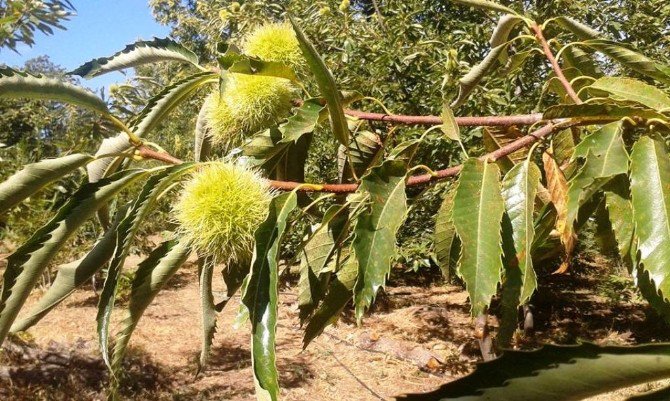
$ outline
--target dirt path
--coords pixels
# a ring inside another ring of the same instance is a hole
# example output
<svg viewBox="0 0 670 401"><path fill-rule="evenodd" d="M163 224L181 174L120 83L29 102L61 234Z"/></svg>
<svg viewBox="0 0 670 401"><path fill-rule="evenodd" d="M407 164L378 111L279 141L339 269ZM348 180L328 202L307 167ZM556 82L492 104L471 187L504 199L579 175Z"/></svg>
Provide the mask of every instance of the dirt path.
<svg viewBox="0 0 670 401"><path fill-rule="evenodd" d="M348 315L335 327L330 327L303 352L295 295L291 290L281 291L277 352L283 400L339 401L344 400L386 400L403 393L427 391L470 371L478 357L465 295L460 286L424 286L392 286L379 300L375 312L358 328ZM180 271L147 310L132 339L126 367L127 379L121 393L127 400L253 400L253 384L249 355L249 328L232 329L239 298L230 303L220 316L209 370L195 378L196 360L200 348L198 288L194 265ZM40 349L71 350L88 358L86 363L65 362L66 370L50 382L45 382L30 369L39 370L41 363L25 361L26 366L15 368L11 382L0 380L0 395L8 395L10 400L103 400L106 374L97 354L95 323L97 296L88 288L76 293L29 331ZM588 282L558 292L546 291L547 295L537 300L540 311L537 315L537 336L523 340L528 344L541 341L571 342L576 339L631 343L638 338L646 340L645 308L631 300L614 305L585 290L594 286ZM434 355L439 361L429 373L417 367L417 356ZM625 395L652 388L648 386L608 396L599 400L621 399ZM542 302L555 303L554 295L562 297L558 310L543 306ZM578 310L588 311L582 323L575 319ZM572 330L571 338L563 338L566 329ZM218 286L217 297L223 296L223 287ZM122 317L117 312L116 323Z"/></svg>

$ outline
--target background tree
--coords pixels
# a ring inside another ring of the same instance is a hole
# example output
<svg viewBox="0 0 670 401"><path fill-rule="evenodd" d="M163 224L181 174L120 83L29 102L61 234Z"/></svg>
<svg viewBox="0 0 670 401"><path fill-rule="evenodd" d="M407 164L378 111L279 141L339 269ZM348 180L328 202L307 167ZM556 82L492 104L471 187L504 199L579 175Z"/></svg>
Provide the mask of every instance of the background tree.
<svg viewBox="0 0 670 401"><path fill-rule="evenodd" d="M69 19L74 13L74 6L67 0L50 0L46 1L30 0L1 0L0 5L0 48L7 48L16 51L17 45L21 43L31 46L35 43L33 39L36 30L48 35L53 33L53 28L65 29L60 23Z"/></svg>

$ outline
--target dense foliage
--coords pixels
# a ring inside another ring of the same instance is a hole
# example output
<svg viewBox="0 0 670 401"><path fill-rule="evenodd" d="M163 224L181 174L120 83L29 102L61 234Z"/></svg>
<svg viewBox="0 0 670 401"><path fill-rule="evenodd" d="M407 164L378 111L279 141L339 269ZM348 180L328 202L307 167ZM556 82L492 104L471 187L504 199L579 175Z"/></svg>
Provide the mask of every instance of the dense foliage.
<svg viewBox="0 0 670 401"><path fill-rule="evenodd" d="M337 6L295 4L295 15L267 2L229 3L152 1L160 19L179 22L174 35L193 45L195 52L169 38L137 42L109 57L92 60L72 72L86 78L130 67L145 71L160 62L179 64L155 72L164 87L137 109L136 103L147 97L147 85L117 89L113 105L70 82L7 68L0 69L0 97L8 99L51 99L80 108L102 119L119 134L103 140L95 155L76 153L29 164L0 184L0 214L8 213L41 189L86 166L89 182L81 185L47 222L8 258L0 298L0 341L28 328L101 269L107 268L98 307L97 326L102 356L113 374L110 395L115 397L122 362L132 334L146 307L193 251L198 255L204 338L198 368L206 368L218 313L238 290L242 294L238 321L249 321L254 379L259 400L277 400L279 392L275 358L278 282L284 268L300 261L298 291L305 346L336 320L350 301L360 324L386 281L398 250L396 239L406 221L425 209L418 200L426 193L439 198L439 210L433 220L435 258L446 275L453 270L466 286L472 317L488 315L492 298L499 295L501 322L495 345L499 350L511 346L518 323L518 311L536 292L538 270L570 271L579 233L591 219L615 247L643 295L665 320L669 317L670 265L670 159L666 147L670 124L670 68L661 54L663 32L652 48L654 34L620 35L624 26L613 22L619 10L639 3L617 4L617 9L574 8L576 18L551 15L552 8L514 2L507 6L485 0L458 0L424 6L411 2L343 2ZM670 376L667 344L635 348L549 347L529 353L510 352L478 369L474 374L430 394L407 397L428 400L474 397L516 400L540 393L535 399L576 399L614 388ZM121 328L113 337L109 330L125 259L159 200L172 198L177 222L137 268ZM60 267L54 283L33 307L17 318L39 277L73 235L96 215L106 232L84 257ZM177 158L165 140L183 120L170 127L173 116L199 104L191 140L190 162ZM407 113L441 112L439 117L376 115L349 109L355 105L378 105ZM666 30L667 5L650 3L648 24ZM229 296L218 303L212 292L212 277L221 268ZM303 239L283 266L283 247L292 229ZM391 122L431 127L396 130ZM631 45L636 42L659 57L651 58ZM448 22L458 18L464 30L450 29ZM493 116L479 118L455 117L476 112ZM482 28L484 21L496 21L492 33ZM603 33L579 21L588 20L605 29ZM398 61L398 49L414 51ZM453 177L454 183L429 186ZM566 387L558 378L580 384ZM168 83L166 71L176 76Z"/></svg>
<svg viewBox="0 0 670 401"><path fill-rule="evenodd" d="M51 0L47 1L29 0L2 0L0 4L0 48L7 48L15 51L20 43L30 46L34 45L34 34L36 30L46 34L53 34L53 28L64 29L61 22L68 20L74 14L74 8L68 0Z"/></svg>

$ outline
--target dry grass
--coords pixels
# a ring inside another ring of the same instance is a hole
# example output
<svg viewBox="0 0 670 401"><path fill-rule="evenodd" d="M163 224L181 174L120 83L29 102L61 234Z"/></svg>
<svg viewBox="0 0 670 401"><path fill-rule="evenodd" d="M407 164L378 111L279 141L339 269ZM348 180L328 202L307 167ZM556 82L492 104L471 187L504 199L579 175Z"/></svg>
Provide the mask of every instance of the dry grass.
<svg viewBox="0 0 670 401"><path fill-rule="evenodd" d="M356 327L350 315L345 315L339 325L328 329L305 350L301 349L301 330L298 324L296 297L292 290L282 291L278 332L278 364L283 401L306 400L324 401L392 399L397 394L429 390L469 372L479 357L466 302L467 296L458 286L395 282L379 300L372 315L365 320L363 327ZM236 310L236 302L231 303L220 317L209 370L195 378L195 359L199 349L199 306L195 266L190 266L175 277L147 311L131 341L122 395L129 400L253 400L253 385L249 356L249 336L247 328L236 330L231 328ZM598 279L607 276L595 272L587 275L544 278L540 295L534 299L536 330L534 334L520 339L521 346L532 347L541 342L571 343L580 340L625 344L647 341L667 340L667 327L660 325L646 307L635 298L615 303L595 291ZM107 377L96 353L95 322L97 296L89 289L82 289L29 331L40 350L76 350L75 357L53 381L29 374L46 362L33 360L9 360L5 364L13 369L12 382L0 380L0 398L16 400L103 400ZM387 352L362 349L361 341L363 337L384 340L429 351L445 364L430 372L422 371L412 361ZM591 399L592 401L617 400L660 386L654 383ZM218 283L217 296L223 296L223 285Z"/></svg>

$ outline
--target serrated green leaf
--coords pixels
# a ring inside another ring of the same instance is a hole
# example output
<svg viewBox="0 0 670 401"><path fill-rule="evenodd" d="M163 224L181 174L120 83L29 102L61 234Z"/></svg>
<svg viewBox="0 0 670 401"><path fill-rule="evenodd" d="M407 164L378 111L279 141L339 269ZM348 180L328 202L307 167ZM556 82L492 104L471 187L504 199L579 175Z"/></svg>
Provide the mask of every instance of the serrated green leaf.
<svg viewBox="0 0 670 401"><path fill-rule="evenodd" d="M670 376L670 344L657 344L632 347L617 347L613 346L601 347L591 344L582 344L574 346L547 345L536 351L505 351L502 356L489 362L478 364L474 373L445 385L433 392L398 397L398 400L415 401L469 400L524 401L538 400L549 401L565 401L585 399L591 396L642 383L658 380Z"/></svg>
<svg viewBox="0 0 670 401"><path fill-rule="evenodd" d="M404 161L388 160L381 165L370 170L368 174L362 178L358 193L368 196L368 207L359 215L354 228L355 237L352 244L359 266L358 280L355 287L354 298L356 309L356 317L360 321L366 309L371 305L379 288L383 286L391 268L391 260L396 250L396 234L407 213L407 200L405 192L405 178L407 171L407 167Z"/></svg>
<svg viewBox="0 0 670 401"><path fill-rule="evenodd" d="M670 109L670 96L661 90L655 87L635 79L619 77L603 77L592 83L588 88L606 92L612 95L617 99L627 101L633 101L650 108L657 110Z"/></svg>
<svg viewBox="0 0 670 401"><path fill-rule="evenodd" d="M452 110L446 102L443 106L441 115L442 123L440 127L445 136L450 139L456 141L460 141L460 130L455 118L454 114Z"/></svg>
<svg viewBox="0 0 670 401"><path fill-rule="evenodd" d="M252 157L260 161L260 164L266 165L273 160L275 160L286 152L290 146L298 141L305 135L313 132L320 120L320 112L326 108L321 104L320 99L313 98L305 101L300 107L295 110L294 114L285 121L276 127L273 127L255 135L252 139L243 149L244 155Z"/></svg>
<svg viewBox="0 0 670 401"><path fill-rule="evenodd" d="M454 199L453 218L456 231L461 241L461 256L459 260L458 272L465 282L470 299L472 316L476 316L484 312L496 290L500 280L502 268L501 223L504 211L504 202L501 195L500 178L500 172L497 165L471 158L464 163L460 175Z"/></svg>
<svg viewBox="0 0 670 401"><path fill-rule="evenodd" d="M639 270L648 271L650 279L665 301L670 294L670 227L670 163L665 146L662 142L645 136L640 138L633 147L631 156L630 183L633 210L640 261Z"/></svg>
<svg viewBox="0 0 670 401"><path fill-rule="evenodd" d="M121 328L116 335L112 360L112 367L113 377L118 378L124 357L131 337L144 312L169 280L186 261L192 250L186 240L170 240L162 243L147 256L139 265L133 280L128 304L127 315L121 324Z"/></svg>
<svg viewBox="0 0 670 401"><path fill-rule="evenodd" d="M631 270L635 267L637 256L632 254L633 242L635 226L634 224L628 177L623 174L611 180L604 188L605 202L610 222L617 244L618 251L621 258Z"/></svg>
<svg viewBox="0 0 670 401"><path fill-rule="evenodd" d="M353 289L356 283L359 270L357 259L354 254L350 253L347 259L330 282L326 295L316 312L314 313L306 327L303 342L303 348L306 348L312 340L322 333L327 326L335 322L346 305L353 297Z"/></svg>
<svg viewBox="0 0 670 401"><path fill-rule="evenodd" d="M199 285L201 308L202 313L201 316L202 329L201 334L201 350L198 362L198 372L201 372L206 366L208 362L212 343L216 331L217 313L212 290L212 286L213 272L215 265L213 258L204 258L199 260Z"/></svg>
<svg viewBox="0 0 670 401"><path fill-rule="evenodd" d="M184 163L179 165L163 168L148 179L127 215L119 224L117 230L116 247L108 269L102 292L98 304L98 310L96 318L99 341L103 359L111 370L108 348L109 340L109 327L117 290L119 278L134 238L141 224L152 209L158 197L176 182L196 166L192 163Z"/></svg>
<svg viewBox="0 0 670 401"><path fill-rule="evenodd" d="M92 78L110 72L135 67L146 64L164 61L176 61L188 63L198 67L198 58L196 54L174 41L166 38L155 38L150 41L139 41L132 44L128 45L122 50L109 57L104 57L95 59L88 62L71 72L71 74L80 76L86 78Z"/></svg>
<svg viewBox="0 0 670 401"><path fill-rule="evenodd" d="M39 278L41 274L55 255L75 231L102 206L119 192L132 183L146 176L150 172L142 170L128 170L92 184L84 184L79 189L46 225L41 228L23 245L7 258L7 265L3 278L3 284L0 299L0 345L4 341L9 329Z"/></svg>
<svg viewBox="0 0 670 401"><path fill-rule="evenodd" d="M506 76L517 72L534 53L540 53L539 49L533 48L529 50L515 53L510 56L508 62L504 66L499 72L500 76Z"/></svg>
<svg viewBox="0 0 670 401"><path fill-rule="evenodd" d="M434 246L437 262L444 278L449 279L451 274L451 267L454 266L458 258L458 252L454 253L454 249L457 241L456 232L453 222L452 213L454 192L453 190L446 193L436 217L434 233Z"/></svg>
<svg viewBox="0 0 670 401"><path fill-rule="evenodd" d="M251 343L252 361L257 398L261 400L269 400L276 401L279 393L278 376L275 363L275 344L277 313L277 306L278 264L280 244L285 231L290 213L297 207L297 195L295 191L277 196L271 202L268 216L255 232L255 243L254 256L247 286L241 300L248 310L252 328L252 339Z"/></svg>
<svg viewBox="0 0 670 401"><path fill-rule="evenodd" d="M505 203L506 215L503 232L505 241L504 276L501 305L502 315L498 337L499 346L508 347L517 325L517 311L519 305L528 302L537 286L537 279L532 260L532 247L535 235L534 216L534 205L540 183L541 173L538 167L528 159L516 165L505 175L502 184L502 195Z"/></svg>
<svg viewBox="0 0 670 401"><path fill-rule="evenodd" d="M505 43L491 49L491 50L479 64L471 68L469 72L459 80L460 85L458 97L449 105L453 108L458 107L464 103L472 92L478 85L484 77L490 73L499 63L499 59L503 52L507 50L509 43Z"/></svg>
<svg viewBox="0 0 670 401"><path fill-rule="evenodd" d="M511 14L517 14L514 10L492 1L488 0L451 0L452 2L464 5L482 9L500 12Z"/></svg>
<svg viewBox="0 0 670 401"><path fill-rule="evenodd" d="M75 85L52 78L33 75L6 67L0 67L0 98L27 98L60 101L82 107L104 115L108 115L109 111L104 100L100 98L91 92Z"/></svg>
<svg viewBox="0 0 670 401"><path fill-rule="evenodd" d="M531 249L534 239L535 232L534 225L534 204L541 178L540 168L527 159L525 162L518 164L505 175L502 184L502 194L505 205L505 209L509 217L513 230L514 247L516 254L511 267L518 270L521 286L519 302L523 303L527 302L537 286L537 281L531 258Z"/></svg>
<svg viewBox="0 0 670 401"><path fill-rule="evenodd" d="M131 121L130 128L138 137L143 137L160 124L167 115L189 97L195 91L202 86L209 83L217 83L218 75L211 72L199 72L166 87L148 101L143 110ZM97 157L108 154L129 152L133 146L124 132L116 136L107 138L103 141L95 155ZM106 175L116 170L119 158L114 157L99 158L88 165L89 182L94 182Z"/></svg>
<svg viewBox="0 0 670 401"><path fill-rule="evenodd" d="M79 287L90 280L94 274L103 268L112 257L115 249L118 223L127 215L128 207L123 207L118 212L114 222L86 256L73 262L62 265L57 268L56 278L47 291L29 311L11 326L10 332L24 331L33 326Z"/></svg>
<svg viewBox="0 0 670 401"><path fill-rule="evenodd" d="M126 133L121 133L113 137L105 138L102 142L95 155L96 159L87 165L87 170L89 178L89 182L94 183L114 172L121 163L123 159L119 157L100 157L102 156L112 154L127 153L133 148Z"/></svg>
<svg viewBox="0 0 670 401"><path fill-rule="evenodd" d="M289 16L290 21L296 34L301 49L309 67L315 77L317 84L322 95L326 100L328 107L332 129L337 140L344 146L348 146L350 139L348 125L344 114L342 96L337 88L334 78L321 57L311 42L306 37L302 31L291 17Z"/></svg>
<svg viewBox="0 0 670 401"><path fill-rule="evenodd" d="M586 158L585 162L575 177L570 180L567 196L567 213L566 224L571 225L576 221L580 207L588 200L608 181L614 176L628 173L628 156L622 136L622 122L615 122L604 126L596 132L585 137L575 148L573 158Z"/></svg>
<svg viewBox="0 0 670 401"><path fill-rule="evenodd" d="M554 157L559 166L563 166L573 160L573 157L576 145L575 138L572 128L564 129L553 135L551 145ZM565 176L570 176L567 171Z"/></svg>
<svg viewBox="0 0 670 401"><path fill-rule="evenodd" d="M600 77L604 74L596 62L595 64L592 56L576 46L565 46L563 53L563 58L567 63L567 68L574 68L578 70L580 75L582 75L596 78Z"/></svg>
<svg viewBox="0 0 670 401"><path fill-rule="evenodd" d="M610 119L628 117L640 117L645 119L658 118L664 118L664 116L656 111L638 107L634 107L626 105L608 104L590 104L581 104L559 105L551 106L544 111L543 115L543 119L550 120L564 118L593 118L600 117L604 119Z"/></svg>
<svg viewBox="0 0 670 401"><path fill-rule="evenodd" d="M301 322L304 322L311 314L318 305L325 292L324 282L323 278L329 274L329 271L322 272L322 270L327 270L332 259L332 250L335 245L335 240L330 230L326 229L321 229L315 233L311 239L305 246L301 255L299 278L298 285L298 304L300 312L299 317Z"/></svg>
<svg viewBox="0 0 670 401"><path fill-rule="evenodd" d="M596 30L570 17L561 16L554 19L558 24L565 28L569 30L578 37L582 39L592 39L597 38L602 36L602 34Z"/></svg>
<svg viewBox="0 0 670 401"><path fill-rule="evenodd" d="M178 106L194 92L203 85L218 82L218 74L211 72L199 72L178 81L166 87L160 92L149 100L141 112L132 121L130 127L135 134L140 137L144 136L155 128L174 108Z"/></svg>
<svg viewBox="0 0 670 401"><path fill-rule="evenodd" d="M25 165L23 169L11 176L5 181L0 184L0 214L4 213L35 193L42 189L51 183L85 165L94 159L92 156L85 154L73 154L55 159L47 159L31 164Z"/></svg>
<svg viewBox="0 0 670 401"><path fill-rule="evenodd" d="M298 284L298 299L301 323L305 322L315 309L325 294L327 282L331 272L335 271L337 252L348 231L349 220L348 205L334 204L327 209L319 226L314 228L314 232L310 237L302 250L300 268L300 278Z"/></svg>
<svg viewBox="0 0 670 401"><path fill-rule="evenodd" d="M593 49L605 55L623 65L639 73L647 76L665 84L670 84L670 68L655 61L617 42L601 39L591 39L579 43Z"/></svg>
<svg viewBox="0 0 670 401"><path fill-rule="evenodd" d="M380 136L370 131L359 131L351 142L348 151L344 145L340 145L338 149L338 169L340 177L340 182L344 182L344 180L350 176L350 167L347 166L347 163L351 163L357 176L362 175L370 166L374 165L383 154L383 145Z"/></svg>

